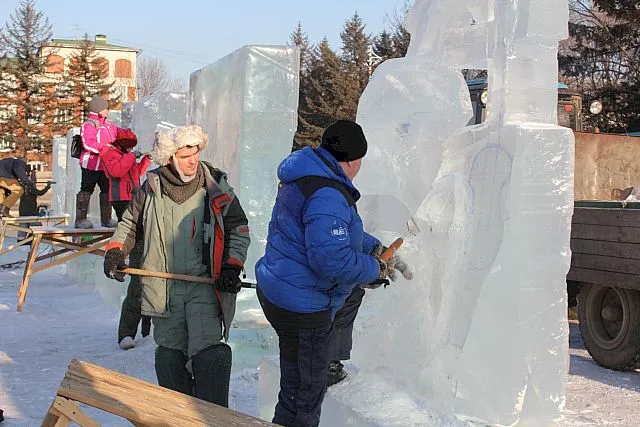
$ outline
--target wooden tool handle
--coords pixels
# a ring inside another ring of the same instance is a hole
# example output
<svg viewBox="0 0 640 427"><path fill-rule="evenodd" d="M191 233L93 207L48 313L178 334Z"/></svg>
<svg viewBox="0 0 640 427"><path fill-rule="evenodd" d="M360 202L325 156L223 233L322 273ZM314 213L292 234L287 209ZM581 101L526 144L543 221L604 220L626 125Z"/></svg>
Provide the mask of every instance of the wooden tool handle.
<svg viewBox="0 0 640 427"><path fill-rule="evenodd" d="M214 280L211 278L195 276L181 274L177 274L164 272L157 272L145 270L134 268L127 268L119 271L132 275L133 275L171 279L208 284L214 284Z"/></svg>
<svg viewBox="0 0 640 427"><path fill-rule="evenodd" d="M379 257L379 259L385 262L389 260L402 245L405 239L401 238L397 238Z"/></svg>

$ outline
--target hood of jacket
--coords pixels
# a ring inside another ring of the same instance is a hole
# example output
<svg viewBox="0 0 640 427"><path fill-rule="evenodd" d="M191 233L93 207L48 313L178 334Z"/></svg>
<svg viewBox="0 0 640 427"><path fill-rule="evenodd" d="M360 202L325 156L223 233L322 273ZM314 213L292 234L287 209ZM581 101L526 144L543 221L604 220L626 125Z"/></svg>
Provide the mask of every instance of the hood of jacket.
<svg viewBox="0 0 640 427"><path fill-rule="evenodd" d="M342 183L351 194L356 201L360 198L360 194L351 181L346 175L338 162L329 152L322 148L317 148L305 147L304 149L294 152L282 161L278 168L278 177L281 182L286 183L290 183L304 177L311 176L318 176L328 178Z"/></svg>

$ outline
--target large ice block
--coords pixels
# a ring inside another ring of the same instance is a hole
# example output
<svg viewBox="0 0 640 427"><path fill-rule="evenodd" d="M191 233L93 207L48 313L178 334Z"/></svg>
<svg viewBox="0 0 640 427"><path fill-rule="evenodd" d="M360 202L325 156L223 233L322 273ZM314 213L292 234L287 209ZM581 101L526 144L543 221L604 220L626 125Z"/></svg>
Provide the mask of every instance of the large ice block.
<svg viewBox="0 0 640 427"><path fill-rule="evenodd" d="M561 425L563 420L564 390L568 366L568 334L565 278L570 262L569 238L573 201L573 135L570 129L556 126L557 43L567 34L567 2L417 0L406 18L412 41L406 57L383 62L376 70L360 100L357 121L363 126L370 148L355 183L364 196L358 208L369 230L389 243L410 215L416 218L423 231L399 251L415 270L414 280L397 283L387 289L368 292L356 325L353 355L354 370L347 381L328 391L326 406L338 395L345 410L323 408L322 422L337 425L395 425L397 413L390 409L388 418L371 416L389 400L400 401L418 421L408 420L406 425L437 425L430 416L488 425ZM470 112L469 94L460 69L471 64L487 64L490 98L485 124L466 127ZM347 420L335 420L337 414L356 414Z"/></svg>
<svg viewBox="0 0 640 427"><path fill-rule="evenodd" d="M135 102L127 105L123 112L123 116L127 126L133 130L138 139L138 145L136 148L141 151L148 151L152 149L154 144L155 134L158 130L162 130L184 125L186 122L186 93L161 92L150 96L142 98Z"/></svg>
<svg viewBox="0 0 640 427"><path fill-rule="evenodd" d="M297 47L279 46L246 46L228 55L216 62L193 73L190 80L188 111L188 122L199 124L209 133L209 145L201 155L202 159L229 173L229 182L234 188L248 216L252 240L245 269L249 279L254 278L254 264L264 253L268 224L277 190L277 167L283 158L291 152L297 121L298 87L299 83L299 51Z"/></svg>
<svg viewBox="0 0 640 427"><path fill-rule="evenodd" d="M79 128L74 128L68 131L66 138L56 138L54 142L52 164L52 179L56 182L52 190L52 206L54 213L59 214L67 213L71 215L70 220L71 228L75 220L75 214L76 194L80 191L81 175L81 170L78 159L72 158L70 154L71 141L73 136L79 133ZM103 272L102 257L88 254L69 261L66 265L66 273L77 285L85 289L98 291L105 301L117 306L126 292L126 287L118 287L115 281L106 278ZM99 190L97 186L91 198L88 218L93 222L94 226L100 226L99 203Z"/></svg>

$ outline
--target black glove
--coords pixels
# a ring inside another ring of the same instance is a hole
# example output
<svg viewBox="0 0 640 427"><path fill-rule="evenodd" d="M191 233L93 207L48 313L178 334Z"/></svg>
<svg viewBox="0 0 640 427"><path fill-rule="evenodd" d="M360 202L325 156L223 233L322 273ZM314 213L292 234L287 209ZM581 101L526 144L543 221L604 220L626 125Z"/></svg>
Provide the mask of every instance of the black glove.
<svg viewBox="0 0 640 427"><path fill-rule="evenodd" d="M242 284L240 277L241 272L242 268L238 266L229 264L225 264L222 268L220 278L216 283L216 287L219 291L231 293L237 293L241 290Z"/></svg>
<svg viewBox="0 0 640 427"><path fill-rule="evenodd" d="M113 279L124 282L125 278L125 273L117 271L124 269L128 267L125 261L125 256L123 252L120 248L112 248L106 252L104 259L104 272L107 277Z"/></svg>
<svg viewBox="0 0 640 427"><path fill-rule="evenodd" d="M385 289L390 284L389 280L385 278L386 279L378 279L373 282L369 283L370 284L361 285L362 288L369 289L375 289L381 286L382 285L384 285Z"/></svg>

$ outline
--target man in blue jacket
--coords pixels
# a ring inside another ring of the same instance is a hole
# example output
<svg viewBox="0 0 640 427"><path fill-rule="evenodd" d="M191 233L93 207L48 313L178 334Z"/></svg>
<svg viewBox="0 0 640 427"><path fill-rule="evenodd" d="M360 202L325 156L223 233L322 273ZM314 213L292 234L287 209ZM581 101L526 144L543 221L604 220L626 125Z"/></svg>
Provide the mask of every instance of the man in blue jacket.
<svg viewBox="0 0 640 427"><path fill-rule="evenodd" d="M388 273L386 263L369 254L381 243L363 230L363 224L354 204L361 196L352 183L360 168L361 162L367 151L367 142L361 127L354 122L341 120L331 125L325 130L320 147L316 149L308 147L289 155L279 166L278 175L281 183L270 222L265 255L256 263L257 295L267 318L279 335L281 381L278 401L273 422L286 426L318 426L320 418L320 410L326 389L332 334L332 320L356 285L385 282Z"/></svg>

